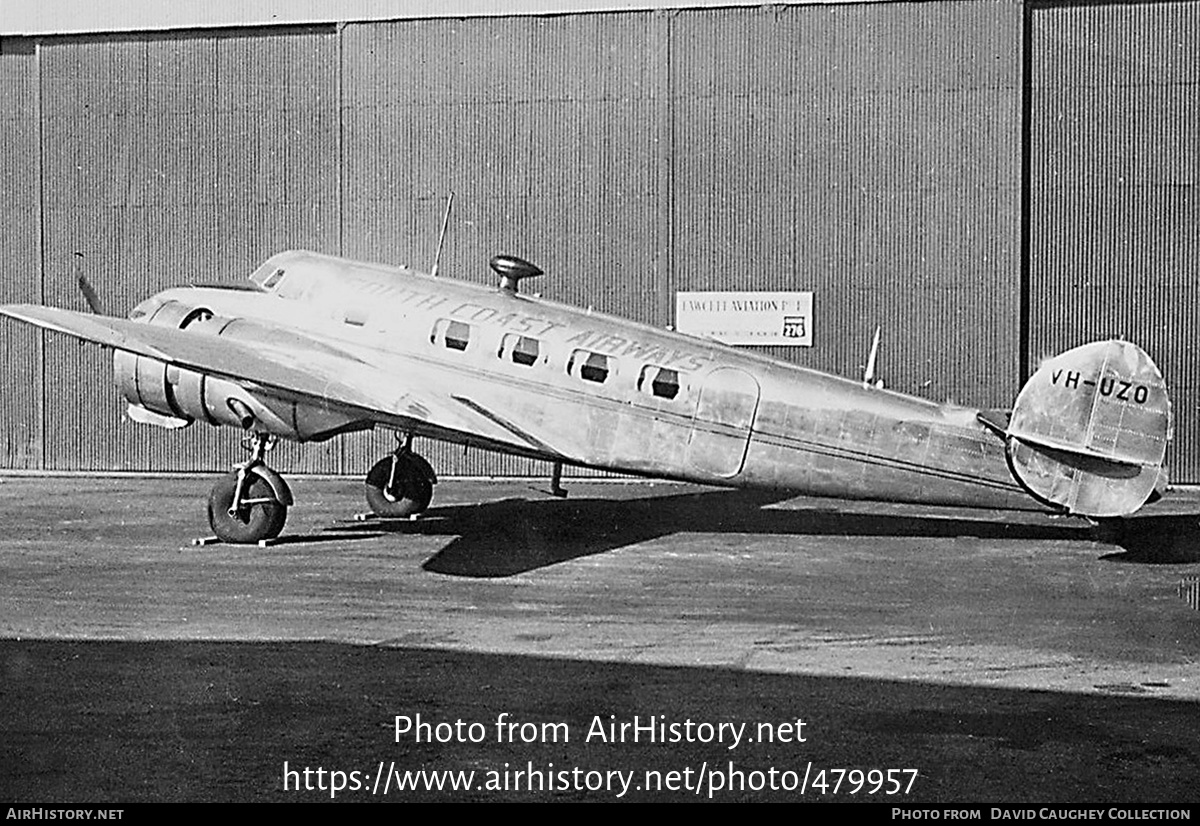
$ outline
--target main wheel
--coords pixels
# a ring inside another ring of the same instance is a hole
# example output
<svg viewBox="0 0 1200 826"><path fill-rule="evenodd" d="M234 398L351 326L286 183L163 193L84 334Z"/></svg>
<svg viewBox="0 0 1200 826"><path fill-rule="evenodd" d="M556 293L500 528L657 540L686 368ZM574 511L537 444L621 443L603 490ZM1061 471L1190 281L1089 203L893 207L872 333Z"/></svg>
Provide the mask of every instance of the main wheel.
<svg viewBox="0 0 1200 826"><path fill-rule="evenodd" d="M381 517L396 518L407 518L425 511L431 502L433 492L432 483L419 463L402 454L396 458L397 464L394 481L392 477L392 456L385 457L373 466L366 477L366 499L373 513Z"/></svg>
<svg viewBox="0 0 1200 826"><path fill-rule="evenodd" d="M215 535L224 542L243 544L278 537L286 522L287 506L278 501L273 490L266 480L253 474L248 482L238 511L232 515L228 512L232 504L237 483L237 472L235 471L221 478L211 491L208 504L209 523Z"/></svg>

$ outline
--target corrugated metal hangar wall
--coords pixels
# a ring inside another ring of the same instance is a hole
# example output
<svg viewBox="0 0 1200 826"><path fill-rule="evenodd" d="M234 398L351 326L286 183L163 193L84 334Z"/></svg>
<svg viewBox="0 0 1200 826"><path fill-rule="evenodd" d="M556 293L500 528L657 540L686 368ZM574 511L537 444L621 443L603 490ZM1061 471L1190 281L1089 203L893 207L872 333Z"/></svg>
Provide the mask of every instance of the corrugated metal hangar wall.
<svg viewBox="0 0 1200 826"><path fill-rule="evenodd" d="M772 354L840 374L860 375L875 325L883 326L882 372L893 389L975 405L1006 406L1036 359L1099 335L1122 335L1145 344L1167 373L1179 414L1175 478L1200 480L1200 434L1195 433L1196 335L1197 167L1200 7L1185 3L1065 7L971 0L360 23L341 26L0 40L0 218L0 299L81 307L75 268L87 274L111 308L126 310L148 293L179 282L242 278L271 252L293 247L429 267L447 192L456 192L442 272L489 283L488 257L501 250L523 255L548 270L538 287L548 296L664 326L671 323L674 292L688 289L795 289L815 292L815 347L775 349ZM8 469L219 470L238 457L235 434L199 427L171 434L126 421L102 350L7 323L0 326L4 350L0 464ZM387 434L362 434L321 445L281 447L271 460L284 471L360 473L391 446ZM527 462L426 444L422 449L443 474L542 472Z"/></svg>

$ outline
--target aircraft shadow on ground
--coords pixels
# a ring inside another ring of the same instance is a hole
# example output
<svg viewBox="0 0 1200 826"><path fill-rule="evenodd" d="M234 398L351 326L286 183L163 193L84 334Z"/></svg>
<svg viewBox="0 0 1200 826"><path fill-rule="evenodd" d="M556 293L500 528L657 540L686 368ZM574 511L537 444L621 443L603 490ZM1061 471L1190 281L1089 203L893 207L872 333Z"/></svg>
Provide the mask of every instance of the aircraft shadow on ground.
<svg viewBox="0 0 1200 826"><path fill-rule="evenodd" d="M1112 556L1122 561L1144 563L1180 561L1183 545L1171 550L1160 547L1173 536L1169 527L1152 517L1149 531L1141 531L1142 519L1133 519L1120 526L1094 526L1082 520L1005 522L1003 515L980 511L978 518L914 514L910 515L843 512L823 507L772 509L765 506L793 498L784 494L747 491L701 491L625 500L597 498L559 500L507 499L490 503L434 507L418 522L371 520L358 529L363 532L454 536L453 540L422 566L430 572L469 577L504 577L674 534L688 532L723 534L949 538L974 537L985 539L1097 541L1119 543L1126 551Z"/></svg>
<svg viewBox="0 0 1200 826"><path fill-rule="evenodd" d="M1149 515L1137 516L1097 528L1099 541L1110 541L1123 550L1103 556L1106 561L1156 565L1184 564L1200 562L1200 515L1194 514L1177 515Z"/></svg>

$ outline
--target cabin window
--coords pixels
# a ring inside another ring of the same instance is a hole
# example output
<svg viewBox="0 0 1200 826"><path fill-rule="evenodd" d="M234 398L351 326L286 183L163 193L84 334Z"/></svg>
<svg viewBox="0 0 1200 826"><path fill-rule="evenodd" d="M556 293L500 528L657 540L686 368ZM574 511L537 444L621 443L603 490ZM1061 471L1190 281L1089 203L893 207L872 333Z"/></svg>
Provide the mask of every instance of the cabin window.
<svg viewBox="0 0 1200 826"><path fill-rule="evenodd" d="M583 350L575 350L572 354L567 367L568 373L583 380L598 383L604 383L610 375L609 357L601 354Z"/></svg>
<svg viewBox="0 0 1200 826"><path fill-rule="evenodd" d="M470 326L464 322L448 319L439 319L434 326L431 338L432 343L441 345L449 349L463 351L467 349L470 339Z"/></svg>
<svg viewBox="0 0 1200 826"><path fill-rule="evenodd" d="M647 364L642 370L637 385L638 390L656 397L671 400L675 399L680 395L681 386L679 373L675 370Z"/></svg>
<svg viewBox="0 0 1200 826"><path fill-rule="evenodd" d="M540 340L516 334L508 334L503 337L498 354L500 358L525 366L531 366L538 362L540 351Z"/></svg>

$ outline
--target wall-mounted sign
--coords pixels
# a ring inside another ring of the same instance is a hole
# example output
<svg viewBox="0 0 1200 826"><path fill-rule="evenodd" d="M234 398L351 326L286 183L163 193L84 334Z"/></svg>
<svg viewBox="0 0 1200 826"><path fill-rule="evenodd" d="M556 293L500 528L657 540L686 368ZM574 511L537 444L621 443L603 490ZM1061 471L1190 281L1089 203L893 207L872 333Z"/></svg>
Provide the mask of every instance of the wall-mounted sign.
<svg viewBox="0 0 1200 826"><path fill-rule="evenodd" d="M714 339L730 345L775 345L812 346L812 292L678 292L676 296L676 328L679 332Z"/></svg>

